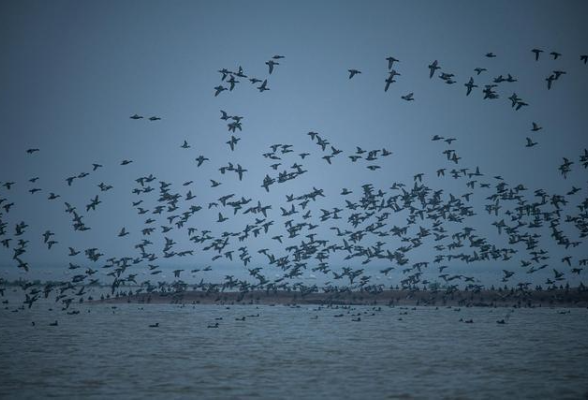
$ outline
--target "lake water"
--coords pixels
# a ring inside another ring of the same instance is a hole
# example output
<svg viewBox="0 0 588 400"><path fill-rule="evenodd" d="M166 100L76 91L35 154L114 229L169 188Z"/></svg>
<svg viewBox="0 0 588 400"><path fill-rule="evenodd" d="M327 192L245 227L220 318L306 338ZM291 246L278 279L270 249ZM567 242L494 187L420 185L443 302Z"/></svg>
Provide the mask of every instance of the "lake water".
<svg viewBox="0 0 588 400"><path fill-rule="evenodd" d="M195 306L160 305L83 305L78 315L68 315L60 311L48 311L49 302L24 311L12 312L13 305L0 311L0 399L44 397L142 399L146 398L235 399L259 398L268 399L330 398L345 399L428 398L540 398L575 399L588 397L588 309L539 309L433 308L391 308L353 307L349 310L312 307L199 305ZM508 321L505 325L496 324L501 319ZM207 328L218 321L219 328ZM48 326L57 319L59 326ZM158 328L148 327L159 322Z"/></svg>

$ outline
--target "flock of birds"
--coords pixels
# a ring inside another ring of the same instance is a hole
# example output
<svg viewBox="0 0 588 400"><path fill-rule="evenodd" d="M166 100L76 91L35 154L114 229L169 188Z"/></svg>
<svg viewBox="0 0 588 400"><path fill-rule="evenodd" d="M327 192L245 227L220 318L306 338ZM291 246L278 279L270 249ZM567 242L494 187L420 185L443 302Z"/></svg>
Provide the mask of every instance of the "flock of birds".
<svg viewBox="0 0 588 400"><path fill-rule="evenodd" d="M519 290L527 290L533 285L522 277L544 270L552 272L545 281L546 286L560 285L571 274L582 275L588 260L567 254L555 259L541 242L549 239L563 251L581 246L588 235L588 196L585 188L572 187L567 193L550 193L542 189L531 191L523 185L510 185L500 176L487 175L478 168L465 165L453 145L457 138L433 135L431 139L446 163L430 173L437 178L454 179L464 189L457 194L427 186L425 173L416 173L411 183L392 182L388 188L376 187L368 181L356 189L342 188L337 199L339 207L322 208L320 200L328 195L323 188L287 195L282 204L270 204L235 193L222 192L228 175L238 180L257 181L264 194L309 172L302 163L309 157L321 157L327 167L335 162L348 162L376 172L393 153L385 148L365 149L358 145L353 153L339 148L323 134L311 131L308 135L308 146L299 150L289 143L272 143L261 156L269 163L266 176L252 177L243 165L227 162L218 168L218 174L209 178L210 189L218 192L217 200L206 204L197 203L192 180L179 185L159 179L153 172L136 177L132 193L137 197L130 206L144 221L140 232L131 232L125 227L119 228L117 237L135 239L126 257L108 257L107 250L94 247L75 249L49 229L39 238L29 236L29 222L21 221L10 227L8 220L17 206L11 195L22 183L3 181L0 187L0 247L9 252L16 267L23 271L21 284L26 296L23 306L31 307L39 298L53 296L67 311L72 304L91 298L90 288L102 286L108 278L109 295L194 290L207 292L269 290L296 290L302 293L359 290L375 293L388 289L379 278L396 274L401 288L412 289L440 282L444 291L484 289L475 274L451 274L452 264L490 263L503 265L502 282L512 282L517 276ZM61 282L48 282L40 287L25 278L32 266L26 261L29 242L38 240L51 251L67 250L69 278ZM235 90L246 80L260 92L270 90L268 81L286 57L276 54L265 63L268 67L268 77L249 77L240 66L235 72L225 68L219 70L221 82L214 89L214 96ZM95 181L98 192L88 196L88 203L82 206L63 201L64 213L69 218L74 232L79 234L92 229L85 221L86 215L100 211L103 193L114 190L111 184ZM220 282L205 282L204 277L216 261L240 263L248 277L227 276ZM178 260L196 254L210 254L210 263L185 270L180 267L173 271L175 281L158 280L164 263L187 264ZM221 109L220 118L227 126L230 136L226 144L231 152L238 151L244 118ZM588 169L588 149L564 159L559 167L562 178ZM518 81L510 73L496 77L482 89L483 99L500 99L497 87ZM428 66L430 79L436 75L447 85L457 84L457 76L443 70L437 59ZM481 213L490 216L495 234L486 235L467 223ZM90 172L77 173L63 179L69 187L82 179L92 179L105 166L94 163ZM394 69L401 60L388 56L388 75L383 89L388 92L401 74ZM212 211L218 215L214 229L203 229L198 223L198 214ZM467 97L481 85L478 77L487 72L487 68L475 68L476 81L472 75L464 84ZM422 246L432 246L436 255L431 260L411 261L411 256ZM249 220L242 229L223 229L225 222L238 215ZM546 79L546 87L550 91L567 72L555 69ZM304 283L303 275L323 273L327 282L321 286ZM514 91L508 99L515 111L530 105ZM36 176L28 181L30 195L46 192ZM216 161L200 155L194 159L196 169L218 161L223 155L218 152ZM174 235L186 235L192 245L188 248L179 248ZM50 191L46 201L59 201L61 194ZM378 277L366 269L368 264L380 266ZM400 96L404 101L416 101L413 92ZM349 79L356 79L361 70L349 69ZM536 122L531 122L531 132L538 132L543 128ZM541 49L532 49L536 61L543 57ZM178 147L183 151L191 149L190 143L186 140ZM182 279L189 274L199 283L189 284ZM482 209L475 209L474 197L485 203ZM32 148L25 151L33 158L41 149ZM0 279L0 295L4 295L6 280ZM162 235L162 248L151 238ZM121 169L134 161L126 159L120 162ZM563 57L558 52L550 52L555 61ZM538 143L527 137L527 148ZM135 114L129 117L138 122L143 116ZM154 122L163 119L152 115L148 120ZM582 54L581 60L585 65L588 57ZM426 272L436 277L426 279Z"/></svg>

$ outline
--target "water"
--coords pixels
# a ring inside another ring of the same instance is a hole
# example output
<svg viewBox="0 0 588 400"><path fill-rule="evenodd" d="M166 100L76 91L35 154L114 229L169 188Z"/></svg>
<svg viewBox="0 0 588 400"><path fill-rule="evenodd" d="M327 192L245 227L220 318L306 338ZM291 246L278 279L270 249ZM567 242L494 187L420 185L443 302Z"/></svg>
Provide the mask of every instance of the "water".
<svg viewBox="0 0 588 400"><path fill-rule="evenodd" d="M208 306L146 305L142 307L135 304L82 306L79 316L47 311L48 303L15 314L9 310L0 310L0 398L37 398L42 397L143 399L147 398L236 399L253 398L282 399L319 398L358 399L414 398L586 398L588 393L588 309L574 309L564 315L562 309L497 309L475 308L389 308L355 307L351 310L278 306ZM507 325L498 325L496 320L507 318ZM218 330L206 327L219 321ZM48 326L57 319L60 326ZM360 313L361 322L352 321ZM469 325L459 319L475 321ZM159 328L148 327L158 321ZM245 321L235 320L245 315Z"/></svg>

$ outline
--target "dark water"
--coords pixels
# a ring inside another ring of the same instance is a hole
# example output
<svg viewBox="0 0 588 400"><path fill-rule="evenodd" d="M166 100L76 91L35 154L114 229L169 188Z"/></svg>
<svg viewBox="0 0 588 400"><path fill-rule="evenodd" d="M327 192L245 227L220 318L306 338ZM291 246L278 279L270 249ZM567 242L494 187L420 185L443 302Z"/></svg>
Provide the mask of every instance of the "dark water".
<svg viewBox="0 0 588 400"><path fill-rule="evenodd" d="M115 310L109 305L83 306L79 315L65 315L59 311L47 312L47 303L31 310L14 313L9 310L0 310L0 398L35 398L51 396L69 398L181 398L202 399L265 398L269 399L326 398L360 399L413 398L586 398L588 391L588 309L572 309L567 313L560 309L484 309L384 308L376 312L370 307L356 307L352 310L258 306L212 306L136 305L119 305ZM496 324L497 319L507 319L507 325ZM361 313L359 322L352 321L357 313ZM217 330L206 326L219 322ZM470 325L458 319L474 320ZM57 319L59 326L48 326ZM158 321L159 328L148 327ZM245 321L235 320L245 315Z"/></svg>

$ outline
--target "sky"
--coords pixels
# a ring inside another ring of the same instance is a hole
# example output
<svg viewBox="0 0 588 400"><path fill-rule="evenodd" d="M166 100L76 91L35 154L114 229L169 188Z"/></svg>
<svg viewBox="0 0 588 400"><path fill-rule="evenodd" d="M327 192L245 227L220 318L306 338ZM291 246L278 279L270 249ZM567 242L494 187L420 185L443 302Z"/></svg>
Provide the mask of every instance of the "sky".
<svg viewBox="0 0 588 400"><path fill-rule="evenodd" d="M135 256L146 215L139 215L130 203L141 199L154 208L160 181L170 182L172 192L196 194L195 204L203 207L187 225L218 234L242 230L253 218L249 215L232 215L231 209L207 208L208 204L229 193L271 206L272 232L231 246L232 251L246 243L255 265L266 266L257 249L268 248L278 253L301 238L281 244L270 238L284 232L280 207L290 207L285 195L301 195L320 187L326 195L311 206L315 223L322 209L345 208L342 187L353 191L351 199L358 200L364 183L387 191L396 181L412 186L415 174L423 173L426 186L449 193L465 194L464 180L435 176L438 168L456 168L441 152L451 147L460 155L459 167L482 170L484 181L495 184L494 176L501 176L512 187L523 183L531 200L534 189L565 195L574 186L582 189L569 200L572 215L586 195L588 174L578 160L588 146L586 104L588 66L579 59L586 53L588 3L580 1L409 2L391 1L248 1L103 1L5 1L0 4L0 88L0 182L17 182L10 191L0 185L0 198L16 204L0 216L11 238L16 223L27 222L29 275L68 276L67 263L74 261L87 266L88 260L68 258L68 246L81 250L96 246L109 257ZM189 241L185 229L153 235L154 249L161 249L164 235L175 239L178 251L195 249L194 256L157 261L166 269L214 266L210 279L246 272L242 264L225 258L211 262L211 254ZM491 242L507 247L507 239L491 223L497 220L484 211L487 194L475 188L471 204L478 214L467 222ZM572 254L574 265L588 256L587 246L567 249L556 246L543 230L542 247L552 254L546 274L521 275L519 280L544 280L554 268L563 269L561 259ZM450 266L457 273L474 275L484 283L500 281L503 268L519 271L519 254L509 263ZM248 76L268 80L269 91L261 93L243 77L234 89L214 96L214 87L221 84L220 68L236 71L240 65ZM102 202L95 212L84 213L89 232L75 232L64 206L64 200L81 210L98 194ZM261 186L265 174L273 175L296 162L309 172L266 192ZM368 150L385 148L394 154L378 160L379 170L369 171L365 161L349 162L357 146ZM244 117L236 150L231 152L226 142L231 136L219 110ZM28 276L16 267L13 257L14 239L9 248L0 247L0 277ZM343 152L327 165L319 148L306 133L315 131ZM512 74L518 82L499 84L497 100L484 100L480 89L499 75ZM272 144L290 144L295 152L284 155L278 172L269 167L274 163L263 156ZM156 178L151 195L133 195L137 178L153 174ZM333 226L349 227L345 219L320 225L318 237L338 243ZM401 74L388 92L384 90L389 55L399 60L393 68ZM248 169L241 182L232 174L221 175L217 169L230 162ZM411 253L411 263L432 260L436 253L428 245ZM514 92L530 105L515 112L507 98ZM555 69L567 72L548 91L545 80ZM566 180L558 171L564 156L575 162ZM49 229L58 243L49 251L40 236ZM265 62L275 55L284 55L270 76ZM472 76L480 87L466 97L464 84ZM437 77L440 72L453 73L457 83L449 86ZM458 139L450 145L430 141L435 134ZM436 59L442 69L430 80L427 66ZM335 256L331 262L334 269L354 264ZM571 283L585 280L586 268L578 275L565 276ZM83 172L90 174L68 186L65 179ZM405 215L392 217L387 224L403 226ZM194 159L201 154L211 159L198 168ZM216 222L219 211L231 218L222 225ZM391 237L383 239L391 249L401 245ZM394 276L378 278L393 281L403 277L399 267ZM544 49L539 61L534 61L533 48ZM102 182L114 188L104 193L96 186ZM531 132L532 121L544 127L539 133ZM315 272L305 271L305 279L320 279ZM46 200L51 191L62 196L55 201ZM525 148L527 136L539 144ZM374 274L386 265L374 261ZM549 54L552 50L563 54L555 61ZM473 70L479 66L488 69L479 76ZM350 80L348 69L362 71ZM125 158L134 162L126 167L118 165ZM414 92L414 102L400 98ZM223 184L211 189L210 178ZM136 113L147 118L135 120L128 118ZM93 173L92 162L104 166ZM29 194L31 188L42 188L41 193ZM117 237L122 227L131 234ZM41 150L30 155L25 152L32 147ZM147 121L150 116L162 117L160 121ZM297 153L311 153L302 161ZM185 140L191 148L180 148Z"/></svg>

